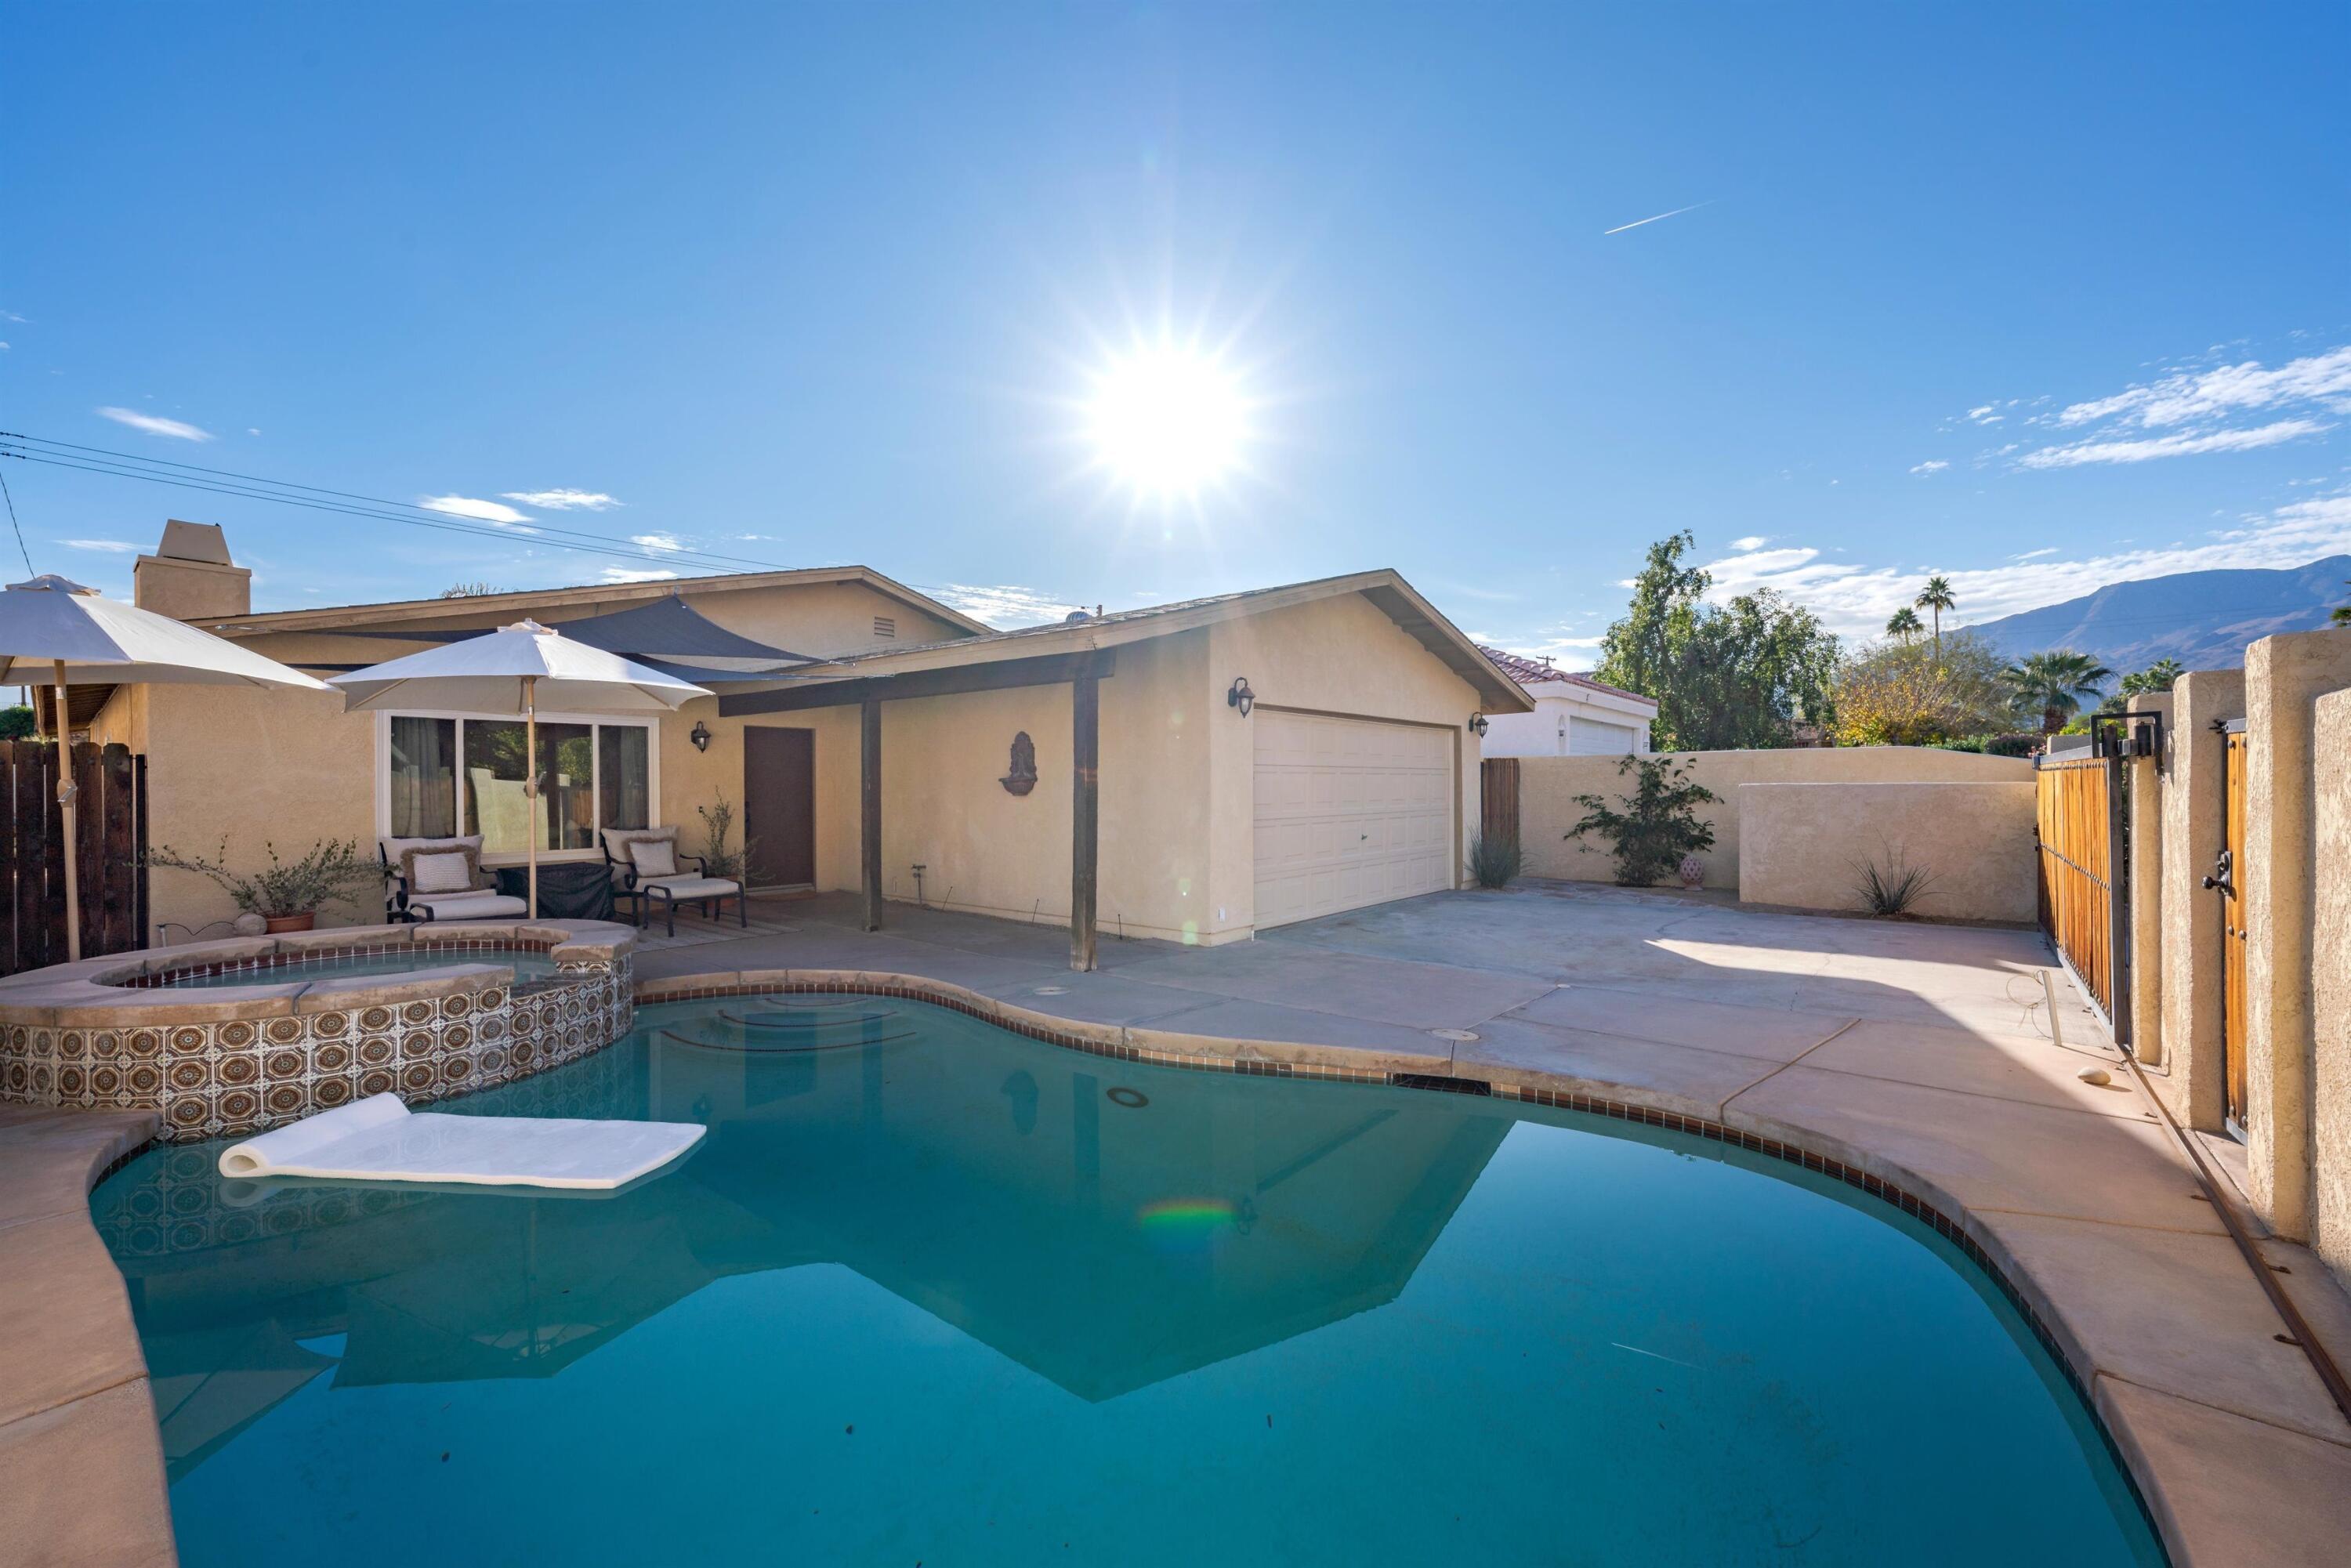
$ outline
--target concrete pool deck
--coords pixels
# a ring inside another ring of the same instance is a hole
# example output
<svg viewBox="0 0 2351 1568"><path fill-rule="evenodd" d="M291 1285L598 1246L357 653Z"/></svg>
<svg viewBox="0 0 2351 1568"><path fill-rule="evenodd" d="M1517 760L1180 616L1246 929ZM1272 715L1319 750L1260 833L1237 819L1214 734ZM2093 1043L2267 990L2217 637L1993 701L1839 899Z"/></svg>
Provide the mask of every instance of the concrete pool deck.
<svg viewBox="0 0 2351 1568"><path fill-rule="evenodd" d="M1010 1023L1071 1034L1095 1049L1480 1079L1502 1090L1583 1095L1792 1145L1902 1188L1940 1210L2001 1270L2049 1330L2114 1436L2178 1564L2333 1564L2351 1559L2351 1432L2206 1200L2192 1165L2074 993L2057 992L2064 1045L2052 1041L2039 976L2052 959L2036 933L1761 913L1711 896L1532 883L1503 893L1450 893L1321 920L1213 950L1120 939L1106 925L1097 973L1071 974L1062 929L892 905L883 933L859 932L850 898L754 901L752 930L683 918L675 940L649 936L635 957L642 998L730 984L907 984ZM169 1561L160 1454L128 1306L79 1196L140 1130L102 1124L96 1114L0 1111L0 1314L18 1322L32 1310L62 1322L0 1350L0 1563ZM2351 1315L2324 1266L2304 1249L2264 1239L2269 1264L2339 1357L2351 1349ZM2116 1073L2102 1088L2075 1076L2093 1062Z"/></svg>

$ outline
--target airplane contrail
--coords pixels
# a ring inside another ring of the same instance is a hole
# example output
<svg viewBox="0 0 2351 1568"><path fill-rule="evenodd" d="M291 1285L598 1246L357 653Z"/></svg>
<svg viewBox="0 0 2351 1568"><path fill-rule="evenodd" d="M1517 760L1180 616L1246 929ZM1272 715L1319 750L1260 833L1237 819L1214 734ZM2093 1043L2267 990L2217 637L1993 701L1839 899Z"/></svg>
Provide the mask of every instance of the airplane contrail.
<svg viewBox="0 0 2351 1568"><path fill-rule="evenodd" d="M1713 204L1720 198L1718 198L1664 213L1617 227L1604 231L1604 237L1693 211Z"/></svg>

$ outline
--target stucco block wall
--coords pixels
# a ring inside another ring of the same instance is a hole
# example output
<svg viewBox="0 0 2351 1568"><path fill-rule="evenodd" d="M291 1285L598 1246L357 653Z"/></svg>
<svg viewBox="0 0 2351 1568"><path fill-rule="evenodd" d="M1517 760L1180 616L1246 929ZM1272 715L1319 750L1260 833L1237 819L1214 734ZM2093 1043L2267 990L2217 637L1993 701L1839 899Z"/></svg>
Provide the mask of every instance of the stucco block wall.
<svg viewBox="0 0 2351 1568"><path fill-rule="evenodd" d="M2027 782L1746 784L1736 790L1740 828L1740 892L1743 902L1822 910L1859 911L1865 907L1857 887L1862 862L1901 863L1927 871L1932 881L1913 913L1942 918L2029 923L2036 917L2034 829L2036 785Z"/></svg>
<svg viewBox="0 0 2351 1568"><path fill-rule="evenodd" d="M2226 1120L2222 1073L2221 910L2219 894L2202 888L2199 880L2213 870L2224 838L2225 738L2216 727L2245 716L2245 677L2242 670L2189 673L2175 682L2162 769L2162 848L2159 876L2162 959L2160 979L2162 1072L2152 1081L2176 1116L2190 1127L2216 1133Z"/></svg>
<svg viewBox="0 0 2351 1568"><path fill-rule="evenodd" d="M2313 959L2315 838L2314 731L2318 697L2351 685L2351 629L2283 634L2262 639L2248 648L2245 674L2247 730L2253 739L2247 759L2247 857L2252 871L2243 897L2247 932L2248 1159L2252 1202L2281 1235L2307 1240L2312 1221Z"/></svg>
<svg viewBox="0 0 2351 1568"><path fill-rule="evenodd" d="M1247 676L1259 708L1281 708L1431 726L1450 733L1455 761L1454 841L1457 847L1457 886L1466 873L1468 839L1474 833L1479 746L1467 723L1482 704L1477 689L1430 653L1379 608L1357 594L1347 594L1216 624L1208 630L1208 651L1194 699L1207 712L1209 873L1204 940L1243 934L1254 926L1254 726L1225 704L1233 679Z"/></svg>
<svg viewBox="0 0 2351 1568"><path fill-rule="evenodd" d="M2321 696L2314 706L2313 752L2316 761L2313 879L2315 894L2312 968L2314 1048L2312 1094L2313 1204L2312 1244L2340 1278L2351 1282L2351 690Z"/></svg>
<svg viewBox="0 0 2351 1568"><path fill-rule="evenodd" d="M1698 808L1699 818L1714 828L1715 844L1699 855L1708 888L1739 890L1741 845L1739 789L1747 784L1833 784L2031 782L2030 761L1928 747L1870 747L1659 754L1667 761L1689 764L1691 779L1719 797L1716 803ZM1619 774L1620 758L1527 758L1520 764L1520 827L1528 875L1612 883L1614 859L1604 839L1568 840L1565 833L1586 814L1574 797L1593 793L1614 801L1629 791L1632 779Z"/></svg>

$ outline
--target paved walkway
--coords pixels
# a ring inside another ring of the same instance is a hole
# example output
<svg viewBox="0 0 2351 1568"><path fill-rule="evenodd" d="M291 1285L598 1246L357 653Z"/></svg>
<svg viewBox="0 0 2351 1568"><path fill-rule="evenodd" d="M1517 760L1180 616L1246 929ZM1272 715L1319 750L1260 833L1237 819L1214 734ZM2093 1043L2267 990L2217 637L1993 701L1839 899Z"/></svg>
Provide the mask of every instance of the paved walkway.
<svg viewBox="0 0 2351 1568"><path fill-rule="evenodd" d="M640 981L774 970L913 975L1139 1047L1444 1072L1646 1105L1795 1144L1901 1186L1959 1221L2052 1327L2138 1478L2178 1563L2242 1565L2351 1563L2351 1431L2227 1234L2179 1144L2061 973L2053 1020L2041 982L2050 954L2036 933L1756 913L1720 897L1536 883L1507 892L1442 894L1285 928L1253 942L1205 950L1105 936L1097 973L1069 972L1064 930L891 905L883 933L862 934L847 897L756 905L751 937L699 924L639 953ZM2305 1249L2264 1240L2270 1261L2338 1354L2351 1354L2351 1313L2324 1266ZM2076 1075L2091 1064L2110 1068L2113 1082L2093 1086Z"/></svg>

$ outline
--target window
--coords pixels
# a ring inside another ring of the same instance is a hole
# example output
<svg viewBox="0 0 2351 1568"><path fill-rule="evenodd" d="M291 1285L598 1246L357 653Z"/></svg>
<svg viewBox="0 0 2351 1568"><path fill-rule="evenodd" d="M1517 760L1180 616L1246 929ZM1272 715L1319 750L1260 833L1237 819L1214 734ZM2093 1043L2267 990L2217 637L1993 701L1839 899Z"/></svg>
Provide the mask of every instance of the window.
<svg viewBox="0 0 2351 1568"><path fill-rule="evenodd" d="M895 639L897 633L893 617L877 615L872 619L873 635L878 639Z"/></svg>
<svg viewBox="0 0 2351 1568"><path fill-rule="evenodd" d="M387 715L379 754L385 759L379 785L379 830L387 837L444 837L479 832L486 860L524 858L534 838L541 855L597 854L597 827L649 827L655 787L650 723L580 718L542 718L538 726L538 797L535 802L526 791L527 729L521 720L450 715Z"/></svg>

